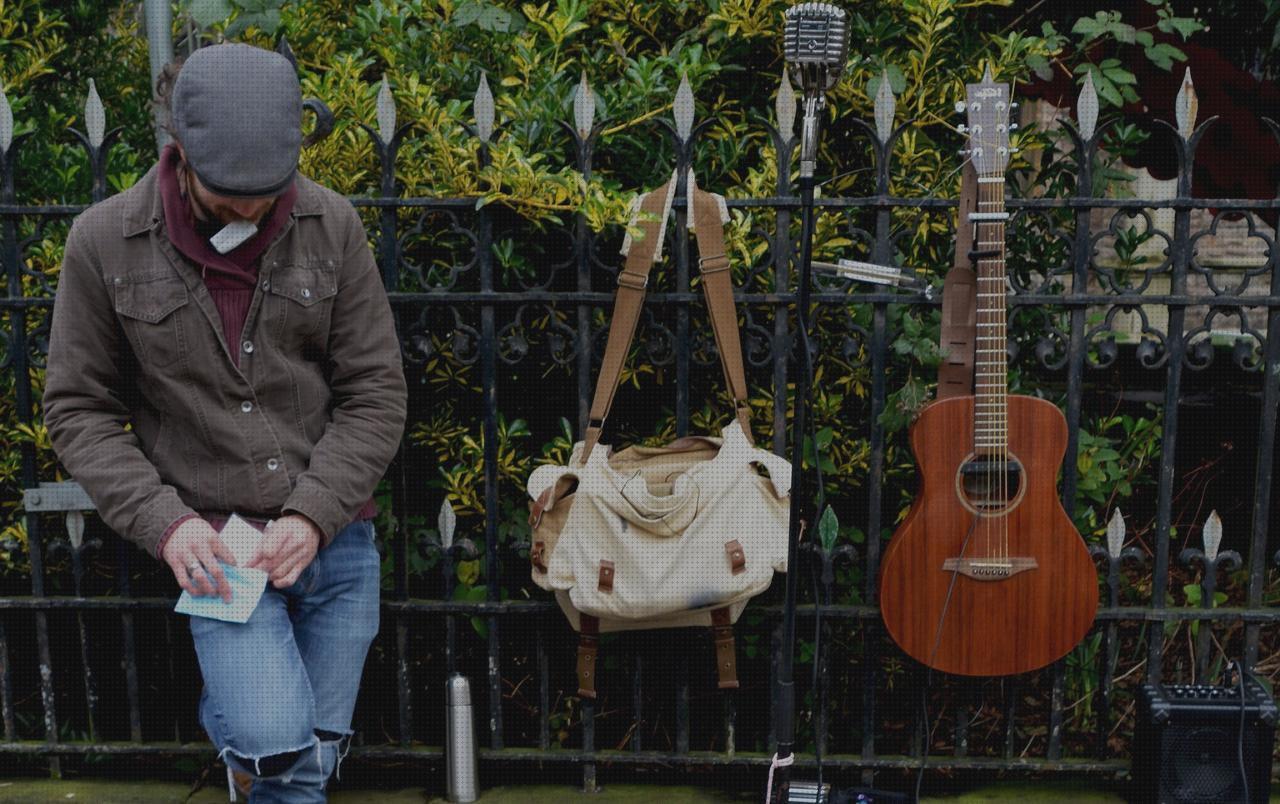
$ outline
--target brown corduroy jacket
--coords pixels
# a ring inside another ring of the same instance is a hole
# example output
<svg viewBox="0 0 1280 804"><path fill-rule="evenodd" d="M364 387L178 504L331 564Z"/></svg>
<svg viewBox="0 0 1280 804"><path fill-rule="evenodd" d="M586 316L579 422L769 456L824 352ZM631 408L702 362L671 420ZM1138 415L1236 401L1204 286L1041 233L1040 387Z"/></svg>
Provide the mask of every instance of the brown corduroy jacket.
<svg viewBox="0 0 1280 804"><path fill-rule="evenodd" d="M167 527L187 513L271 518L298 512L318 525L325 545L367 502L399 446L406 413L406 385L391 310L359 216L345 198L299 175L297 199L289 221L261 258L258 282L239 343L226 344L217 310L196 266L179 254L168 239L154 167L137 185L82 212L69 232L54 308L44 398L44 418L60 461L91 497L108 526L153 554ZM239 367L231 360L231 349L239 350Z"/></svg>

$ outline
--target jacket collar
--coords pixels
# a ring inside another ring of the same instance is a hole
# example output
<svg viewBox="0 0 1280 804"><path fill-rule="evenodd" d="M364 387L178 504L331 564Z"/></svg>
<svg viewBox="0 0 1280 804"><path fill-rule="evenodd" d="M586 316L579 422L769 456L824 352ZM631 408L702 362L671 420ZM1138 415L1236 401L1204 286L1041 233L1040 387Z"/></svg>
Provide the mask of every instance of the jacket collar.
<svg viewBox="0 0 1280 804"><path fill-rule="evenodd" d="M149 231L163 220L163 205L158 183L158 165L153 165L144 177L132 188L124 193L121 200L124 205L122 234L126 239ZM298 192L291 215L295 219L301 217L323 215L321 188L313 181L299 173L296 177Z"/></svg>

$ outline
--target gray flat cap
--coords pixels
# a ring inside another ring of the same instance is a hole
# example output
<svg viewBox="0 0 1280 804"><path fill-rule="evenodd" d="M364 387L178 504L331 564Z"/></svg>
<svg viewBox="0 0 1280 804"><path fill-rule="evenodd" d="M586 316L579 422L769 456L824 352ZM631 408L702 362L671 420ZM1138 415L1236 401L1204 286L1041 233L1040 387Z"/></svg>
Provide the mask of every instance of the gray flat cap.
<svg viewBox="0 0 1280 804"><path fill-rule="evenodd" d="M222 196L275 196L287 189L296 172L302 138L301 128L302 98L294 66L281 54L244 44L222 44L199 49L185 61L174 85L171 104L171 118L174 131L186 154L188 164L208 189Z"/></svg>

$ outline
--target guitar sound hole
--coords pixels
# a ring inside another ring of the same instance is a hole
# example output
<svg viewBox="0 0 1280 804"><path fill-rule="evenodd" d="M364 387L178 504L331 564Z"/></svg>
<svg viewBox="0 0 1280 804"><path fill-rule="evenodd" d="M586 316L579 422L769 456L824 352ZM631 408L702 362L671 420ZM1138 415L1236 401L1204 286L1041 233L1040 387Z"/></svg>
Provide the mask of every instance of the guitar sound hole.
<svg viewBox="0 0 1280 804"><path fill-rule="evenodd" d="M971 509L980 514L997 514L1007 510L1018 500L1021 494L1024 476L1020 463L1012 456L1001 458L978 456L970 459L961 466L958 479L958 486L964 500Z"/></svg>

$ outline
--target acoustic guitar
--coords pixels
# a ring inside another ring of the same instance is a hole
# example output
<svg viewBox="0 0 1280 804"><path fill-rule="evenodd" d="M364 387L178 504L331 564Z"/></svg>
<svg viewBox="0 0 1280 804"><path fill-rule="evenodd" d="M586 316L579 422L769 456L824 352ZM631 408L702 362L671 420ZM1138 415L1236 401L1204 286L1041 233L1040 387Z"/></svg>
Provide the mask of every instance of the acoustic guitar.
<svg viewBox="0 0 1280 804"><path fill-rule="evenodd" d="M941 399L926 407L912 426L910 436L922 479L920 493L884 553L880 586L882 616L892 638L909 656L938 671L971 676L1011 675L1041 668L1064 656L1086 635L1094 620L1098 597L1096 573L1086 546L1059 501L1055 484L1068 439L1064 415L1048 400L1007 394L1006 305L1004 172L1009 158L1010 85L994 83L988 70L981 83L966 85L970 157L978 177L977 207L967 222L974 227L974 259L978 265L974 395Z"/></svg>

